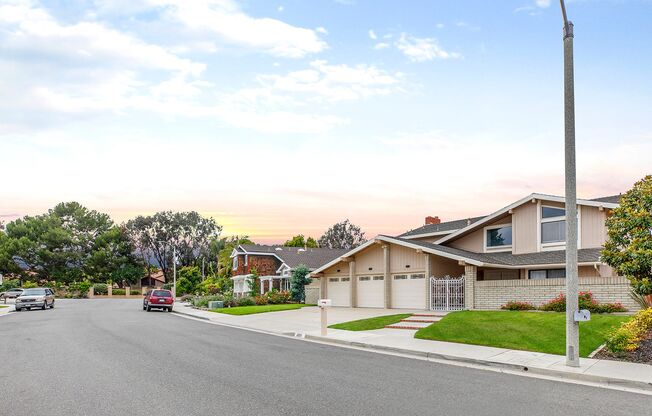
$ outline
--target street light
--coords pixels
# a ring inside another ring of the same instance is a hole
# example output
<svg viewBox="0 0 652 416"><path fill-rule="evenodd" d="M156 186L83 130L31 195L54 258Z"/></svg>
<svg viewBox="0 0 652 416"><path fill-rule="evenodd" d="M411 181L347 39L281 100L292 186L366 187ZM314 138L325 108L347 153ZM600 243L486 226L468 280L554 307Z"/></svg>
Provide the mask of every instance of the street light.
<svg viewBox="0 0 652 416"><path fill-rule="evenodd" d="M579 367L579 323L575 321L574 313L578 310L578 255L577 251L578 241L577 213L576 176L575 127L573 49L573 23L568 20L564 0L560 0L560 3L564 25L563 32L564 58L564 96L565 118L565 165L566 227L566 366Z"/></svg>

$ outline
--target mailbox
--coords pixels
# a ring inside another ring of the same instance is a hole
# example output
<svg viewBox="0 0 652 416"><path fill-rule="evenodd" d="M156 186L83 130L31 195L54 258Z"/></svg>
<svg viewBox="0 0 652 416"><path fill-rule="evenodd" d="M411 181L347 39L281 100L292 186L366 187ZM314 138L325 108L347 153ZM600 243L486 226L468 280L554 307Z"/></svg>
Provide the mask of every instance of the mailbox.
<svg viewBox="0 0 652 416"><path fill-rule="evenodd" d="M319 299L318 301L318 305L321 309L322 308L330 307L332 303L331 299Z"/></svg>
<svg viewBox="0 0 652 416"><path fill-rule="evenodd" d="M590 319L591 314L589 310L580 310L574 312L574 321L576 322L580 322L589 321Z"/></svg>

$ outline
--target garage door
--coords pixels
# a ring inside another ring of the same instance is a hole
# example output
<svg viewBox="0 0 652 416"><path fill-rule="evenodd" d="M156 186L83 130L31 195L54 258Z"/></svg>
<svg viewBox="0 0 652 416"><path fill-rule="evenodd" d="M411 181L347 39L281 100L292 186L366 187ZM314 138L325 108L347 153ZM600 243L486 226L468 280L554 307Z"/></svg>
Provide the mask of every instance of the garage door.
<svg viewBox="0 0 652 416"><path fill-rule="evenodd" d="M360 307L384 308L384 276L380 275L381 276L362 276L358 277L357 296L357 306Z"/></svg>
<svg viewBox="0 0 652 416"><path fill-rule="evenodd" d="M393 294L392 299L392 308L417 309L426 309L425 274L416 273L418 274L408 274L392 275L392 290Z"/></svg>
<svg viewBox="0 0 652 416"><path fill-rule="evenodd" d="M327 293L328 297L332 302L332 306L337 306L350 307L350 278L346 277L339 278L328 278L328 286Z"/></svg>

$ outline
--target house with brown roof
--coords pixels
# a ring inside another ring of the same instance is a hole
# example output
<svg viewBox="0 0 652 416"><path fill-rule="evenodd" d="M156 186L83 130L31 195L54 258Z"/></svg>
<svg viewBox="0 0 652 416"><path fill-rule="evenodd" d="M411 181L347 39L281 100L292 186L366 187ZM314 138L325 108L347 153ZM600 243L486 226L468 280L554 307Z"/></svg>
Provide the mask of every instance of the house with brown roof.
<svg viewBox="0 0 652 416"><path fill-rule="evenodd" d="M425 225L396 236L381 235L317 268L311 275L315 278L311 286L319 289L319 297L331 299L334 306L444 310L475 309L497 309L509 301L516 300L540 304L565 291L565 197L534 193L518 200L488 215L445 222L435 217L427 217ZM579 290L592 292L597 300L603 302L620 302L629 309L637 309L637 304L629 297L629 283L601 260L600 253L607 236L605 221L618 204L619 196L578 200Z"/></svg>
<svg viewBox="0 0 652 416"><path fill-rule="evenodd" d="M232 264L232 279L234 286L234 296L239 297L247 295L251 291L250 282L254 268L260 279L260 294L265 293L273 289L281 290L289 290L291 273L298 265L304 265L311 271L323 265L344 254L347 250L320 248L296 247L287 247L279 245L257 245L243 244L236 247L231 254Z"/></svg>

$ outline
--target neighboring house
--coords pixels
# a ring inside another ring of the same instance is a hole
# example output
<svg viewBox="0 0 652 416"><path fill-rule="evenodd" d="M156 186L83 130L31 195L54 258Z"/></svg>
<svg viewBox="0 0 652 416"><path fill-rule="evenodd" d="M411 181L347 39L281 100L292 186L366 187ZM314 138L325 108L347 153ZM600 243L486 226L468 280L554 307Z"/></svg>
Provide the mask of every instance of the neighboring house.
<svg viewBox="0 0 652 416"><path fill-rule="evenodd" d="M512 299L540 304L565 291L565 214L563 197L539 194L531 194L487 216L444 222L435 217L427 217L425 225L396 237L381 235L316 269L312 274L312 287L319 287L321 298L330 298L334 306L449 310L464 309L496 309ZM600 251L607 237L605 220L618 205L619 195L591 200L578 200L579 290L590 290L600 302L622 302L627 308L636 309L637 305L629 296L629 283L600 260Z"/></svg>
<svg viewBox="0 0 652 416"><path fill-rule="evenodd" d="M234 296L241 297L247 295L251 291L249 283L252 271L255 269L260 281L260 294L266 293L273 288L280 290L289 290L291 271L303 264L311 271L324 264L344 254L347 250L320 248L289 247L274 245L251 245L243 244L235 248L231 255L232 263L232 277L234 288Z"/></svg>
<svg viewBox="0 0 652 416"><path fill-rule="evenodd" d="M141 287L156 288L162 288L165 283L165 277L162 271L160 270L146 276L141 279L140 284Z"/></svg>

